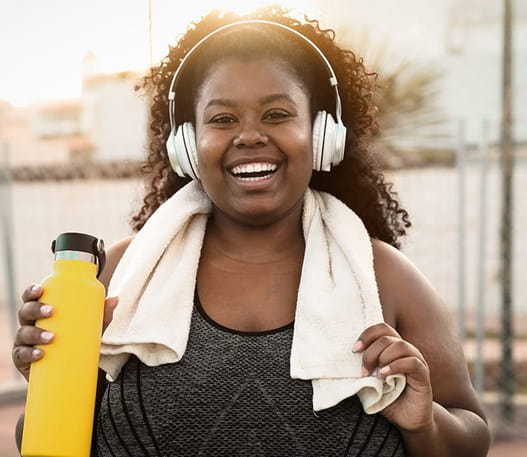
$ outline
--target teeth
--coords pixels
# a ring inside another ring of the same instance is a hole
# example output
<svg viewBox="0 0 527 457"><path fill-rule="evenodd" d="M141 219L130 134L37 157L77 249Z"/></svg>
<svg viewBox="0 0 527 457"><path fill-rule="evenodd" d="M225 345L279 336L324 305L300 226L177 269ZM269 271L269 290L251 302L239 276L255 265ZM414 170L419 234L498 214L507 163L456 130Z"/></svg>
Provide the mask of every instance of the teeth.
<svg viewBox="0 0 527 457"><path fill-rule="evenodd" d="M268 179L268 178L273 175L271 174L267 175L258 177L237 177L240 181L251 182L259 181L261 180Z"/></svg>
<svg viewBox="0 0 527 457"><path fill-rule="evenodd" d="M244 164L236 166L232 169L232 173L236 175L244 173L252 173L268 171L274 171L278 168L276 164L268 163L252 163L250 164ZM254 178L246 178L251 180Z"/></svg>

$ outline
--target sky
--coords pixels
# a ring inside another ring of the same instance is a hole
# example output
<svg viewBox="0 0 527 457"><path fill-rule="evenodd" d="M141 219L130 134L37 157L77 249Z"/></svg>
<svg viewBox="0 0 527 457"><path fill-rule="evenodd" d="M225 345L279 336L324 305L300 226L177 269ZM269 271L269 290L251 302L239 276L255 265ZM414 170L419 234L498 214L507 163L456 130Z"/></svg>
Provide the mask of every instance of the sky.
<svg viewBox="0 0 527 457"><path fill-rule="evenodd" d="M2 63L0 75L0 100L5 100L18 107L34 101L74 98L80 94L82 59L90 50L95 54L102 72L143 69L147 67L149 62L148 29L148 0L0 0L0 56ZM166 55L169 43L174 43L177 35L183 32L190 21L195 20L212 8L227 4L234 10L249 10L266 2L258 0L221 1L207 0L151 0L152 8L153 52L155 61ZM312 4L310 0L285 0L292 7Z"/></svg>
<svg viewBox="0 0 527 457"><path fill-rule="evenodd" d="M148 29L148 0L0 0L0 56L2 63L0 74L0 98L16 106L22 106L39 101L75 98L80 95L82 59L90 51L96 55L99 71L104 72L145 69L149 62ZM326 10L320 16L331 21L338 16L344 5L351 6L350 26L360 25L379 38L408 48L409 53L433 49L436 33L431 33L430 27L441 27L440 22L433 19L442 16L437 9L443 8L452 0L397 0L281 0L287 5L311 13ZM169 44L174 43L178 34L182 33L191 20L195 20L212 8L228 4L230 9L246 11L265 3L266 0L152 0L152 42L154 63L166 54Z"/></svg>

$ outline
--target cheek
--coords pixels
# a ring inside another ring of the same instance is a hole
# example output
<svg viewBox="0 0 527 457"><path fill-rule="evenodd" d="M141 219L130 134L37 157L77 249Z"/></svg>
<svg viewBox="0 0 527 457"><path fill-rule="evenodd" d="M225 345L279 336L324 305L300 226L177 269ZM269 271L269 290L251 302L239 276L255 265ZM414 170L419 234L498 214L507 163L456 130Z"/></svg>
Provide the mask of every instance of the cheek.
<svg viewBox="0 0 527 457"><path fill-rule="evenodd" d="M312 130L311 125L308 125L308 126L298 130L296 133L297 142L306 145L307 149L311 149L312 143Z"/></svg>
<svg viewBox="0 0 527 457"><path fill-rule="evenodd" d="M197 135L196 145L198 164L200 170L205 170L213 165L217 166L218 160L222 159L221 158L221 154L219 152L218 144L218 140L211 135L204 134L202 135Z"/></svg>
<svg viewBox="0 0 527 457"><path fill-rule="evenodd" d="M313 159L312 136L312 130L309 126L309 128L300 129L290 138L294 138L294 144L291 144L291 150L296 150L297 152L295 158L296 166L303 171L311 172Z"/></svg>

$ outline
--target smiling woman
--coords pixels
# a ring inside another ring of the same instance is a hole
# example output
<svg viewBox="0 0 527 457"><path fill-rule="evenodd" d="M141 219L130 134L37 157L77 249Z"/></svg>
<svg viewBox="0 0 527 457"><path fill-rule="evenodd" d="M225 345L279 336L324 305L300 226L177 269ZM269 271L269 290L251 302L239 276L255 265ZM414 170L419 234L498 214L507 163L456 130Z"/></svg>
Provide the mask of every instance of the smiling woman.
<svg viewBox="0 0 527 457"><path fill-rule="evenodd" d="M374 75L367 73L360 57L336 44L334 31L322 29L316 20L298 20L276 6L245 15L213 12L191 25L164 59L141 81L151 104L149 155L143 166L147 193L132 223L137 234L110 247L101 280L108 286L97 404L92 455L119 457L133 455L223 456L250 455L421 457L483 457L489 440L483 413L471 385L461 348L439 297L415 267L396 248L409 225L408 216L369 154L368 140L377 127L373 103ZM31 345L42 342L42 330L34 327L34 320L44 318L38 292L28 288L20 314L21 328L12 353L18 369L26 375L36 357Z"/></svg>

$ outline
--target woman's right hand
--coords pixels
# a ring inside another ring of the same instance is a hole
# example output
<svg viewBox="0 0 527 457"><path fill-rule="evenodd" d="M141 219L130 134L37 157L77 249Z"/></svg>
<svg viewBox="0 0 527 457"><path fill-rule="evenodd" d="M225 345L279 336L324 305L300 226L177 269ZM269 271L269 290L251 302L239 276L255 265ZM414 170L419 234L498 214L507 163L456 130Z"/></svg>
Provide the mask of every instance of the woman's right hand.
<svg viewBox="0 0 527 457"><path fill-rule="evenodd" d="M54 335L50 332L35 326L35 321L39 319L44 319L53 315L53 310L51 306L38 301L43 292L42 286L36 285L27 287L22 296L23 304L19 307L18 316L20 327L16 335L12 353L12 359L18 371L28 380L31 363L41 359L44 355L44 350L40 348L35 348L34 345L45 345L52 342ZM105 301L105 305L103 323L103 332L112 320L114 310L118 302L118 297L108 297Z"/></svg>

